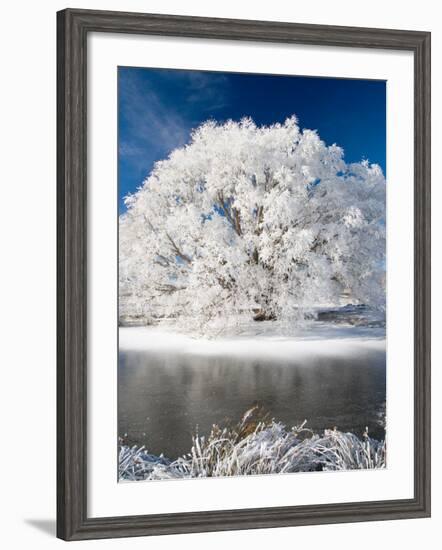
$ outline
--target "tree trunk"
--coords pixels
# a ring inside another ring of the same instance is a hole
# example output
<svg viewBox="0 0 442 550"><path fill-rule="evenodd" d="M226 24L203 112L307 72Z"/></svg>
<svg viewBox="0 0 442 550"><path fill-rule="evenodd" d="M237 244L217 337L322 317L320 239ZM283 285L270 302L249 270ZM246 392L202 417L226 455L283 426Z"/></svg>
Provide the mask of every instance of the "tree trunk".
<svg viewBox="0 0 442 550"><path fill-rule="evenodd" d="M255 310L255 314L253 318L254 321L271 321L276 320L276 316L272 313L267 313L266 311L262 310Z"/></svg>

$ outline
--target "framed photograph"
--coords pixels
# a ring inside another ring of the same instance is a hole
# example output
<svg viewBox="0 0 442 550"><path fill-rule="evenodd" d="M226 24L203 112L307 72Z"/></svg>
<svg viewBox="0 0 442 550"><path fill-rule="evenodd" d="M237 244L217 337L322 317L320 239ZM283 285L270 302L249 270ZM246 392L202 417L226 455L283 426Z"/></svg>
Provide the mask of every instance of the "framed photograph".
<svg viewBox="0 0 442 550"><path fill-rule="evenodd" d="M430 516L430 33L424 32L67 9L57 14L58 150L58 393L57 527L60 539L72 540L424 517Z"/></svg>

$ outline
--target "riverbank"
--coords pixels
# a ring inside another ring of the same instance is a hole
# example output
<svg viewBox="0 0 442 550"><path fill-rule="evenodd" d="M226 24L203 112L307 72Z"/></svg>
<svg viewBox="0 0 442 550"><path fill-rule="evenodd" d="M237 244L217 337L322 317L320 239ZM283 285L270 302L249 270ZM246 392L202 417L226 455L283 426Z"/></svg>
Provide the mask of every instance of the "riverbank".
<svg viewBox="0 0 442 550"><path fill-rule="evenodd" d="M364 351L386 351L385 328L377 327L354 326L315 322L288 335L284 335L276 323L264 322L242 327L241 333L211 339L191 336L180 331L171 324L143 327L119 327L119 349L133 351L163 351L212 356L250 356L279 358L284 357L300 357L313 354L317 356L333 356L337 357Z"/></svg>
<svg viewBox="0 0 442 550"><path fill-rule="evenodd" d="M386 442L374 440L366 432L360 438L351 433L344 433L337 430L326 430L321 434L316 434L306 428L305 422L301 426L288 429L284 425L273 420L253 420L253 410L249 410L236 426L221 428L214 425L208 437L195 435L190 452L173 461L161 456L152 455L143 447L130 447L121 442L119 452L119 481L130 481L176 479L249 475L277 474L320 471L339 471L359 469L381 469L386 467Z"/></svg>

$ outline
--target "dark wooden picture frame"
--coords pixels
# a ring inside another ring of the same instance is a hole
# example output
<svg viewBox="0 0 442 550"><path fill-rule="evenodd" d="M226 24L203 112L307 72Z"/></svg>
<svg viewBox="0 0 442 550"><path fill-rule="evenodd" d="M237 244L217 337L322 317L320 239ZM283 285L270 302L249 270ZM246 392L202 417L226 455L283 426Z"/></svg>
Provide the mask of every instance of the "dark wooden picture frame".
<svg viewBox="0 0 442 550"><path fill-rule="evenodd" d="M57 248L58 254L57 271L57 364L57 536L65 540L72 540L290 526L425 517L430 516L430 33L423 32L191 17L67 9L57 14L57 127ZM318 45L412 51L414 56L414 201L414 309L414 499L337 504L295 506L115 517L87 518L87 177L87 37L89 32L103 32Z"/></svg>

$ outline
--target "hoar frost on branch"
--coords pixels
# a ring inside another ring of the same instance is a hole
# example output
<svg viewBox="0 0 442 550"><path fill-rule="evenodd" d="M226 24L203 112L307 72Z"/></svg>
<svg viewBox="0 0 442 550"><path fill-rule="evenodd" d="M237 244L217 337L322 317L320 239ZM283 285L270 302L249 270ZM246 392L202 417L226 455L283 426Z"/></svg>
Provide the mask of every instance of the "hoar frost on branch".
<svg viewBox="0 0 442 550"><path fill-rule="evenodd" d="M168 317L186 323L192 318L205 322L247 315L252 319L274 319L294 325L315 307L338 303L343 290L350 294L352 302L383 308L385 301L385 179L379 166L366 162L345 164L342 149L335 145L327 146L314 131L300 129L294 116L282 123L258 128L250 118L224 124L208 121L192 132L190 144L172 152L167 160L158 162L140 189L126 198L127 212L120 216L119 253L120 302L125 304L126 314L144 319Z"/></svg>

